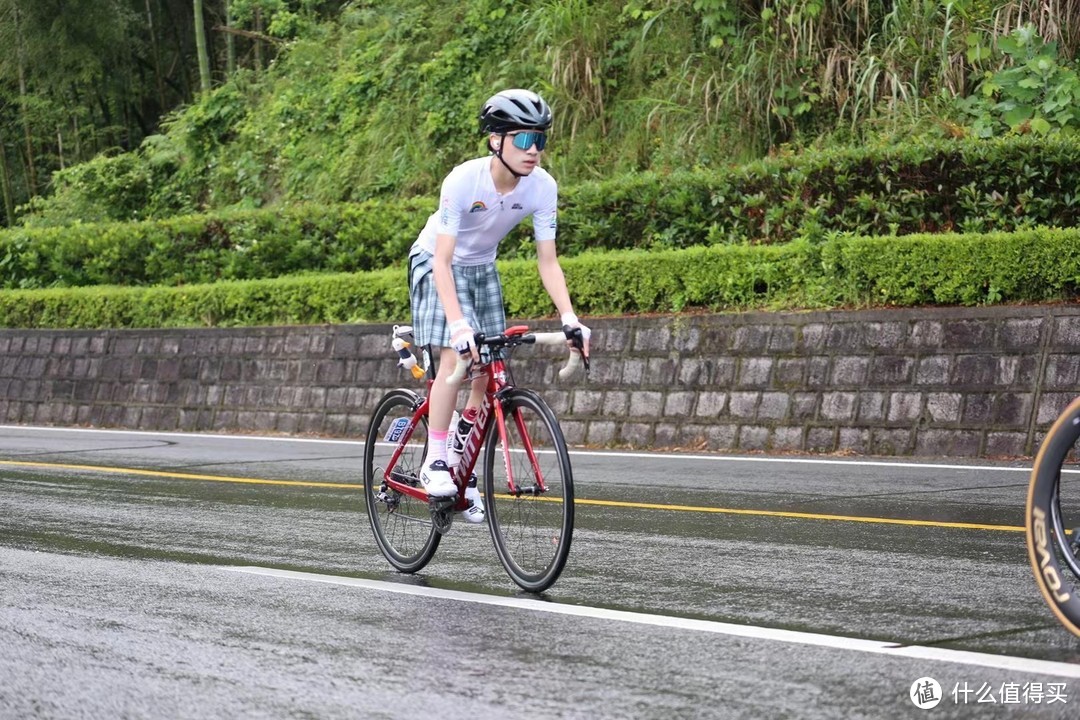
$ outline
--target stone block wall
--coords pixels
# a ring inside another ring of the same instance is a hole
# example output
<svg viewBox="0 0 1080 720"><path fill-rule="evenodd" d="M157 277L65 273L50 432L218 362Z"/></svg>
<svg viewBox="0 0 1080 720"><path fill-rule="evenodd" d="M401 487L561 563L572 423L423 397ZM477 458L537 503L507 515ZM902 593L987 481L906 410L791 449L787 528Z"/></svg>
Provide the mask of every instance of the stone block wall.
<svg viewBox="0 0 1080 720"><path fill-rule="evenodd" d="M541 391L560 416L569 442L599 446L754 451L850 452L875 455L1018 456L1033 454L1046 428L1080 389L1080 308L1070 306L950 308L797 313L749 313L593 320L594 369L587 381L558 382L556 350L521 349L513 365L518 383ZM69 425L158 430L304 433L361 438L375 403L384 391L396 386L422 387L395 365L388 324L259 328L76 331L54 330L0 330L0 421L21 424Z"/></svg>

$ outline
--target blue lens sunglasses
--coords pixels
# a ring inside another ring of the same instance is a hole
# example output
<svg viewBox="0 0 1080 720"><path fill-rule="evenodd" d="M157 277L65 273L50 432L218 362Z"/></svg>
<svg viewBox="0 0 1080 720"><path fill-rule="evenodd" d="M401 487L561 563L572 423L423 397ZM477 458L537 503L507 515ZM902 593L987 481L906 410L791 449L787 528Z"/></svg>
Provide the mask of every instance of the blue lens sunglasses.
<svg viewBox="0 0 1080 720"><path fill-rule="evenodd" d="M546 145L546 133L538 131L528 131L524 132L520 132L508 135L512 140L512 144L517 148L521 150L527 150L535 144L538 151L543 151Z"/></svg>

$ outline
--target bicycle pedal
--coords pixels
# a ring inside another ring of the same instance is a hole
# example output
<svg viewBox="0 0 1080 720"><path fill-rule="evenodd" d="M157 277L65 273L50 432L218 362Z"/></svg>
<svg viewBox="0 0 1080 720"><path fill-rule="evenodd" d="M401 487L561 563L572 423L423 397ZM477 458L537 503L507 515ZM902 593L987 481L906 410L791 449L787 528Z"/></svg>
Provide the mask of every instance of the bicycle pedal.
<svg viewBox="0 0 1080 720"><path fill-rule="evenodd" d="M433 526L440 535L444 535L451 529L455 515L454 510L457 499L456 495L445 498L434 498L429 500L429 509Z"/></svg>
<svg viewBox="0 0 1080 720"><path fill-rule="evenodd" d="M456 495L445 497L429 498L428 502L432 512L445 512L453 509L457 502L458 498Z"/></svg>

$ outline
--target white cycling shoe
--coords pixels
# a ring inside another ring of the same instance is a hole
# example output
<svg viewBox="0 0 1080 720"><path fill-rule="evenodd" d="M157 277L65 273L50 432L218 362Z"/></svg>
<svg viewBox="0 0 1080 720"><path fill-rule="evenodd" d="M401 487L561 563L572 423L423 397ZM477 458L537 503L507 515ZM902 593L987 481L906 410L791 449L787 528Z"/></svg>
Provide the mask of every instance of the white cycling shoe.
<svg viewBox="0 0 1080 720"><path fill-rule="evenodd" d="M477 480L474 474L465 492L465 499L470 503L468 508L460 513L462 518L467 522L475 524L483 523L486 516L485 508L482 495L476 486Z"/></svg>
<svg viewBox="0 0 1080 720"><path fill-rule="evenodd" d="M422 485L430 497L435 498L451 497L458 493L458 488L453 480L447 464L441 460L436 460L422 470L419 478Z"/></svg>

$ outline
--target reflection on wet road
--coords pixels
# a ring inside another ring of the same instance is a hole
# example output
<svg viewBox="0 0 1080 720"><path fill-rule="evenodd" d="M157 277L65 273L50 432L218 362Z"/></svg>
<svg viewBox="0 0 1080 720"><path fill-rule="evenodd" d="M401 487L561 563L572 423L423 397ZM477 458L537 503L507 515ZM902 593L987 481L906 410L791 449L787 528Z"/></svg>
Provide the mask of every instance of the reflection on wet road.
<svg viewBox="0 0 1080 720"><path fill-rule="evenodd" d="M417 577L393 574L373 543L359 489L362 444L334 441L2 427L0 431L0 643L0 717L211 717L308 715L318 717L888 717L921 716L908 694L915 679L934 676L943 689L936 716L1011 715L1073 718L1080 700L1080 643L1056 624L1036 591L1025 556L1021 525L1028 468L1019 464L710 456L576 451L572 454L579 499L574 545L563 578L540 600L517 592L496 559L485 527L456 524L430 565Z"/></svg>

